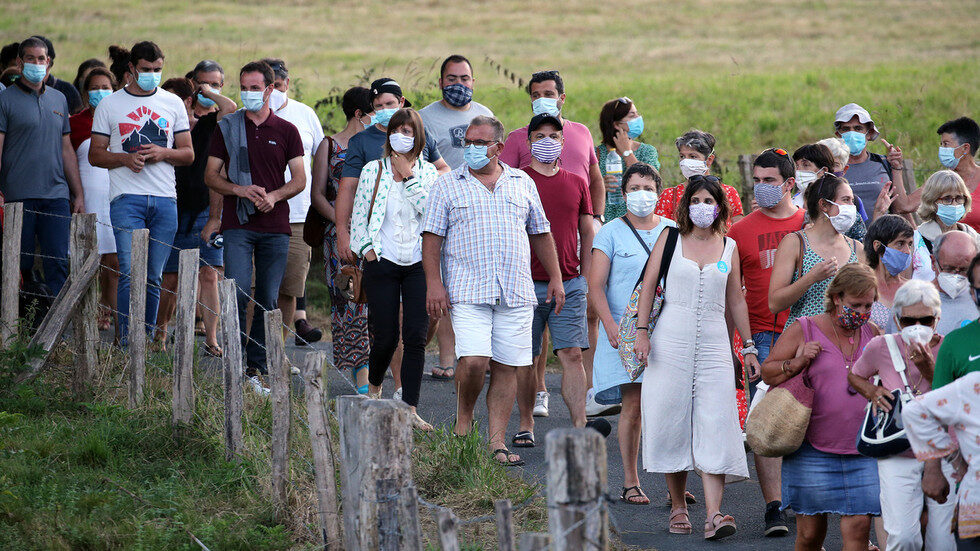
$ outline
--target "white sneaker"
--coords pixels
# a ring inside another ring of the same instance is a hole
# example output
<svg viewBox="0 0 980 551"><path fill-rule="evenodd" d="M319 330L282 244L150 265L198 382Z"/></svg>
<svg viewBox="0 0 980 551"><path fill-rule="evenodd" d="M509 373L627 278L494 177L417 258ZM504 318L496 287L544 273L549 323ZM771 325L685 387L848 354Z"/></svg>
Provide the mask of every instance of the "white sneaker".
<svg viewBox="0 0 980 551"><path fill-rule="evenodd" d="M590 389L587 394L586 407L586 413L587 417L610 415L614 415L619 413L621 409L621 404L613 404L607 405L596 403L594 390Z"/></svg>
<svg viewBox="0 0 980 551"><path fill-rule="evenodd" d="M246 376L245 378L247 383L252 389L255 393L261 396L267 396L271 394L271 389L265 385L261 379L257 376Z"/></svg>
<svg viewBox="0 0 980 551"><path fill-rule="evenodd" d="M533 416L538 417L549 417L549 400L550 394L546 391L536 393L535 403L533 411Z"/></svg>
<svg viewBox="0 0 980 551"><path fill-rule="evenodd" d="M402 388L400 387L394 391L392 398L394 400L401 401L402 399Z"/></svg>

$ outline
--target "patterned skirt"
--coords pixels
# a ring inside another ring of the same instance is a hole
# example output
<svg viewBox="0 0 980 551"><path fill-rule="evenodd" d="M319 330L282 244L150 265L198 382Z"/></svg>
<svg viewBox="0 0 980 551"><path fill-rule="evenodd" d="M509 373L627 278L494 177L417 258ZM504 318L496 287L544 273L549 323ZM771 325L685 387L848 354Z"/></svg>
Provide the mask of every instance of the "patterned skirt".
<svg viewBox="0 0 980 551"><path fill-rule="evenodd" d="M368 309L366 304L359 304L347 301L334 285L334 279L338 275L342 264L338 254L336 230L332 223L328 228L324 239L325 273L331 299L333 357L336 369L349 370L353 373L359 368L368 366L370 343L368 328Z"/></svg>

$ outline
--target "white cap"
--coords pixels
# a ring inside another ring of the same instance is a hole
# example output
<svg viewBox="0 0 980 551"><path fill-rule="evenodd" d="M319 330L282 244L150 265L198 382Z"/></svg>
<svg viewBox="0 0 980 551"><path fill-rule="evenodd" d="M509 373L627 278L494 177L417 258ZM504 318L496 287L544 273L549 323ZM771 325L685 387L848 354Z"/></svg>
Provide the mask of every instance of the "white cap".
<svg viewBox="0 0 980 551"><path fill-rule="evenodd" d="M867 135L867 141L874 141L879 135L874 122L871 118L868 111L856 103L850 103L838 109L835 115L835 130L838 123L849 122L856 114L860 123L865 124L870 124L871 128Z"/></svg>

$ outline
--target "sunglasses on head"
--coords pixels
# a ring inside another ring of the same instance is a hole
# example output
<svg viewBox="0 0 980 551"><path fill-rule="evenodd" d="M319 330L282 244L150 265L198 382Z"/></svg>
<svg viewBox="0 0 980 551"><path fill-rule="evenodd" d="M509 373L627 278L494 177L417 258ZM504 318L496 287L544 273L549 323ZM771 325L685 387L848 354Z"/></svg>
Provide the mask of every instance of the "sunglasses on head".
<svg viewBox="0 0 980 551"><path fill-rule="evenodd" d="M711 183L719 183L722 181L718 177L711 175L695 175L689 178L689 180L692 183L700 182L701 181L705 181Z"/></svg>
<svg viewBox="0 0 980 551"><path fill-rule="evenodd" d="M617 101L623 104L629 104L633 103L631 99L628 97L625 96L618 98Z"/></svg>
<svg viewBox="0 0 980 551"><path fill-rule="evenodd" d="M766 150L762 153L772 152L780 156L789 157L788 153L783 149L779 148L770 148Z"/></svg>
<svg viewBox="0 0 980 551"><path fill-rule="evenodd" d="M900 326L907 327L914 325L933 326L936 320L935 316L913 317L907 316L903 316L898 318Z"/></svg>

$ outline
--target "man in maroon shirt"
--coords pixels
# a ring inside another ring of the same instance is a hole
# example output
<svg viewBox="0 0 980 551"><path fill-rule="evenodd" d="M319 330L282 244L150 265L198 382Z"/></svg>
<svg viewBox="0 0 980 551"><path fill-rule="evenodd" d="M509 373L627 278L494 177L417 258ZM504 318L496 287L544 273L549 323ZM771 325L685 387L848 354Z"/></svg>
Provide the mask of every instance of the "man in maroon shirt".
<svg viewBox="0 0 980 551"><path fill-rule="evenodd" d="M303 190L306 184L301 137L296 127L271 113L268 103L273 87L274 73L265 62L250 62L240 70L241 97L244 108L222 119L212 138L204 180L209 188L224 196L221 229L224 241L225 276L235 280L238 291L238 314L246 356L246 375L254 391L268 395L268 388L257 375L267 373L264 346L264 321L257 310L248 337L244 335L248 291L252 286L252 267L254 262L254 299L263 311L276 309L279 289L286 265L290 232L288 199ZM286 183L284 175L287 166L293 179ZM226 167L228 176L221 175Z"/></svg>
<svg viewBox="0 0 980 551"><path fill-rule="evenodd" d="M586 179L557 166L564 141L561 121L553 115L543 113L533 117L528 127L528 140L532 157L529 165L523 169L535 182L546 216L550 223L556 247L566 295L564 306L557 310L554 303L546 300L549 276L532 250L531 271L538 300L532 327L532 353L536 356L541 352L542 333L547 322L551 334L552 346L563 367L562 394L575 427L586 426L585 398L588 385L582 351L589 348L586 314L587 303L585 275L589 267L594 233L592 204ZM529 447L534 445L532 413L540 378L543 386L544 371L538 372L533 365L518 369L518 403L520 414L520 429L513 441L516 447Z"/></svg>

